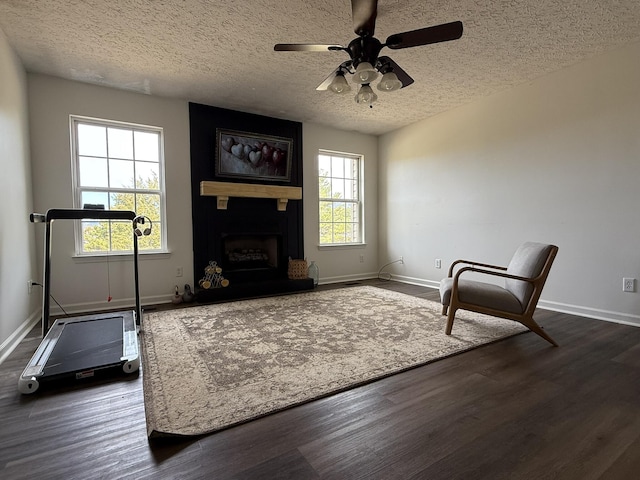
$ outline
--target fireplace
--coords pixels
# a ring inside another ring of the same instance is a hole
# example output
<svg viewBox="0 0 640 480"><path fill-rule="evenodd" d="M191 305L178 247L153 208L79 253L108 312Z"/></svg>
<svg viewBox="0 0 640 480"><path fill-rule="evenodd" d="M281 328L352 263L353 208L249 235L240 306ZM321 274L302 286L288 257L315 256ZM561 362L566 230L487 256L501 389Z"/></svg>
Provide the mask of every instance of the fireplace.
<svg viewBox="0 0 640 480"><path fill-rule="evenodd" d="M200 104L189 103L191 159L191 179L194 275L196 298L202 302L251 297L313 289L313 279L290 280L287 274L289 258L304 259L302 187L303 182L302 135L302 123L234 111ZM292 138L290 179L264 180L221 177L215 172L216 144L216 129L249 132L254 135ZM205 289L199 287L199 282L212 261L222 269L220 273L228 282L228 287Z"/></svg>
<svg viewBox="0 0 640 480"><path fill-rule="evenodd" d="M238 279L243 277L253 281L257 278L276 279L281 271L282 255L282 234L247 233L245 234L221 234L221 266L228 275L233 275Z"/></svg>

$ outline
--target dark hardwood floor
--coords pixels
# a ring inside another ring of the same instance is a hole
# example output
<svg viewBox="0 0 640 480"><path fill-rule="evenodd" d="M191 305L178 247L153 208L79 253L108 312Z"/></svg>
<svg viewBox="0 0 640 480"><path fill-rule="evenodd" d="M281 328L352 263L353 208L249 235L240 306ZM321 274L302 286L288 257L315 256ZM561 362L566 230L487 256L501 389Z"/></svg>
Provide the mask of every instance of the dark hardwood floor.
<svg viewBox="0 0 640 480"><path fill-rule="evenodd" d="M19 395L16 380L40 341L38 327L0 367L0 479L143 479L431 479L640 479L640 328L626 326L541 310L536 319L561 345L556 349L533 333L523 334L347 391L200 438L149 443L146 435L141 375L44 390L30 396ZM364 282L437 301L437 291L416 286L375 280Z"/></svg>

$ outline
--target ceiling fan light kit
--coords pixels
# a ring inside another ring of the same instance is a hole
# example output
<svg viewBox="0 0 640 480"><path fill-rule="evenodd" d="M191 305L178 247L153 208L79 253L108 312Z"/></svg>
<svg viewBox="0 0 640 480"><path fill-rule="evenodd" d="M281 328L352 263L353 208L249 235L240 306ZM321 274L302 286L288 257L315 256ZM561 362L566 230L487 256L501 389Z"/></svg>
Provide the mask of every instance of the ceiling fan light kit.
<svg viewBox="0 0 640 480"><path fill-rule="evenodd" d="M343 94L351 90L344 73L354 74L353 82L362 85L355 97L356 103L370 105L378 99L370 85L381 73L382 77L377 86L378 91L388 92L398 90L412 84L414 80L389 57L379 55L382 48L386 47L393 50L444 42L459 39L463 32L462 22L458 21L390 35L383 44L374 37L375 23L377 15L377 0L352 0L352 15L354 30L358 37L351 41L347 47L333 44L275 44L274 51L321 52L346 51L351 59L344 62L315 89L321 91L330 90L337 94Z"/></svg>
<svg viewBox="0 0 640 480"><path fill-rule="evenodd" d="M362 85L370 83L378 77L378 73L369 62L363 61L358 64L354 76L354 82Z"/></svg>
<svg viewBox="0 0 640 480"><path fill-rule="evenodd" d="M351 89L351 87L344 76L344 72L340 71L336 73L336 74L329 86L329 90L337 94L343 94L348 93Z"/></svg>
<svg viewBox="0 0 640 480"><path fill-rule="evenodd" d="M356 103L366 105L370 105L376 101L378 97L375 93L371 88L369 84L366 84L361 86L358 92L355 97Z"/></svg>
<svg viewBox="0 0 640 480"><path fill-rule="evenodd" d="M394 72L390 71L391 72L384 73L380 81L377 86L378 90L387 92L394 91L399 89L403 86Z"/></svg>

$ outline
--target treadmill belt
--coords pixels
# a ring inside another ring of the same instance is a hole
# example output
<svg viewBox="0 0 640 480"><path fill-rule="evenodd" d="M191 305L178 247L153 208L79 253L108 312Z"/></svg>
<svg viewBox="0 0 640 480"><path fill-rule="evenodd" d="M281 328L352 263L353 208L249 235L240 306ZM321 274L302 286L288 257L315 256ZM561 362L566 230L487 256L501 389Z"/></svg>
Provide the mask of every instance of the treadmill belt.
<svg viewBox="0 0 640 480"><path fill-rule="evenodd" d="M65 323L61 334L44 368L44 374L48 376L59 375L71 372L75 372L118 364L121 360L123 353L123 317L121 315L106 318L75 320L58 320Z"/></svg>

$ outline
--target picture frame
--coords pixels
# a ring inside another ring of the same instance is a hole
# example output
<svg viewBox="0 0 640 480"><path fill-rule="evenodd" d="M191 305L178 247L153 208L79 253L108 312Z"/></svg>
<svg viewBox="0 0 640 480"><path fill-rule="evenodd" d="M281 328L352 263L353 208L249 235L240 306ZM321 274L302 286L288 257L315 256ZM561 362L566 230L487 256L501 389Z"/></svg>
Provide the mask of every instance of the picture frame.
<svg viewBox="0 0 640 480"><path fill-rule="evenodd" d="M291 182L291 173L293 140L289 138L251 133L222 129L216 129L216 141L215 174L219 177L241 178L253 180Z"/></svg>

